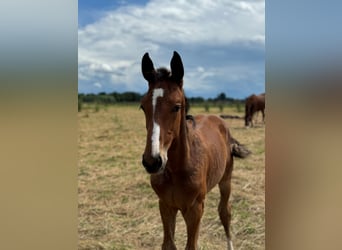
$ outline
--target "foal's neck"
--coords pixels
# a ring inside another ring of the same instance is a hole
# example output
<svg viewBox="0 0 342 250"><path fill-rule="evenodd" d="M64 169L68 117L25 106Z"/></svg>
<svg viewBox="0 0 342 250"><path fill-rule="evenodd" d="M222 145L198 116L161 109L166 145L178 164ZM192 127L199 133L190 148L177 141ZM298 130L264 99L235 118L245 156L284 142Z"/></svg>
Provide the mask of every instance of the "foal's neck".
<svg viewBox="0 0 342 250"><path fill-rule="evenodd" d="M186 166L188 162L190 156L189 153L190 152L189 145L188 134L187 123L186 119L185 114L182 116L181 123L180 127L181 125L179 136L175 138L168 152L168 155L169 167L172 172L182 171Z"/></svg>

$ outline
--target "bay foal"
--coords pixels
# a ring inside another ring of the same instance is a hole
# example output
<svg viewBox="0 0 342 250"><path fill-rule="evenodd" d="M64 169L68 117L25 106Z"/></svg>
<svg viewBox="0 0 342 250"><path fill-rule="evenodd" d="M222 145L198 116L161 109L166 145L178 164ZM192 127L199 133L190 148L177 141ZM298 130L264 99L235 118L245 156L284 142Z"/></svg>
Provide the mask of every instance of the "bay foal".
<svg viewBox="0 0 342 250"><path fill-rule="evenodd" d="M171 62L171 71L164 68L154 69L153 63L146 52L142 59L142 73L148 84L148 91L141 101L141 107L145 114L147 134L146 145L142 158L142 163L147 172L151 174L151 184L159 199L159 206L164 232L164 237L161 249L176 249L174 242L176 215L180 209L186 223L187 235L186 250L196 250L200 223L203 212L206 193L218 183L221 196L218 208L220 218L226 234L229 250L233 250L230 232L231 211L228 202L231 190L231 178L233 167L233 156L244 158L250 152L232 138L228 129L221 118L211 115L207 116L201 115L194 117L187 115L186 101L183 89L183 79L184 71L182 61L178 53L174 52Z"/></svg>

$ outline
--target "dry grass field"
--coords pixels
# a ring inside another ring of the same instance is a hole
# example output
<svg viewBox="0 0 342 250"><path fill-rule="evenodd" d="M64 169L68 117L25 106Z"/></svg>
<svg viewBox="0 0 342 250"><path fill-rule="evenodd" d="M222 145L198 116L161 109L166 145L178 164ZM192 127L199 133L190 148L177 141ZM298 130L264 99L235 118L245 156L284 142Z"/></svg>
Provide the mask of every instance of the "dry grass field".
<svg viewBox="0 0 342 250"><path fill-rule="evenodd" d="M139 105L134 106L117 106L101 107L98 111L94 108L85 108L78 113L79 131L79 169L78 178L79 220L79 249L113 249L117 250L134 249L161 249L163 232L158 207L158 199L150 186L149 176L141 165L141 157L145 144L145 128L143 112L138 109ZM243 120L235 119L226 119L233 136L252 151L252 155L245 159L235 159L232 181L232 193L231 197L232 211L232 220L231 224L234 247L238 250L253 249L265 249L265 195L264 191L265 163L265 126L259 122L255 128L245 129ZM216 186L206 197L205 210L201 224L199 240L200 249L205 250L226 249L226 241L223 228L218 217L217 209L219 198L219 191ZM178 249L184 249L186 241L186 233L185 224L180 213L178 213L176 229L176 244ZM236 109L225 107L222 113L243 116L243 113L237 113ZM190 114L206 113L204 109L199 107L190 109ZM219 109L211 108L210 113L219 114Z"/></svg>

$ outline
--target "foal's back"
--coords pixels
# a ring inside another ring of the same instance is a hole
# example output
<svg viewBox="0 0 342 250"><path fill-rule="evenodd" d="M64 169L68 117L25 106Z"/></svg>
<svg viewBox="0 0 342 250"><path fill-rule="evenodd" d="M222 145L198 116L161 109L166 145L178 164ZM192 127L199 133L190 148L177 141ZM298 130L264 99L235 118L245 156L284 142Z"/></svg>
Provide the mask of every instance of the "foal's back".
<svg viewBox="0 0 342 250"><path fill-rule="evenodd" d="M207 188L207 192L211 190L221 179L225 171L228 164L232 159L230 152L229 141L229 131L224 120L217 116L211 115L199 115L195 117L196 127L192 130L190 142L192 148L191 153L192 158L197 159L196 162L197 166L192 167L199 168L205 172Z"/></svg>

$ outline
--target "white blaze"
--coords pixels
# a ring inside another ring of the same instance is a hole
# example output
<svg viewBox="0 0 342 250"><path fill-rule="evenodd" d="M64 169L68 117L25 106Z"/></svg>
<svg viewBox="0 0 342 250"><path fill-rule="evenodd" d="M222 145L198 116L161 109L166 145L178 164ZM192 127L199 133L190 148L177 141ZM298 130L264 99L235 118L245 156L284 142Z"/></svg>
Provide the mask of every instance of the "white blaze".
<svg viewBox="0 0 342 250"><path fill-rule="evenodd" d="M153 122L153 127L152 136L151 141L152 139L152 152L151 152L153 157L157 157L159 153L159 149L160 145L159 141L160 133L160 127L157 123Z"/></svg>
<svg viewBox="0 0 342 250"><path fill-rule="evenodd" d="M157 103L157 98L159 97L163 97L164 91L162 88L158 88L153 90L152 98L153 114L153 116L155 112L155 108Z"/></svg>
<svg viewBox="0 0 342 250"><path fill-rule="evenodd" d="M163 89L159 88L153 90L152 100L153 114L153 127L151 140L152 142L152 151L151 153L153 157L157 157L155 156L159 155L160 145L159 139L160 135L160 128L159 124L154 121L155 110L157 102L157 98L159 97L163 97L164 91Z"/></svg>

